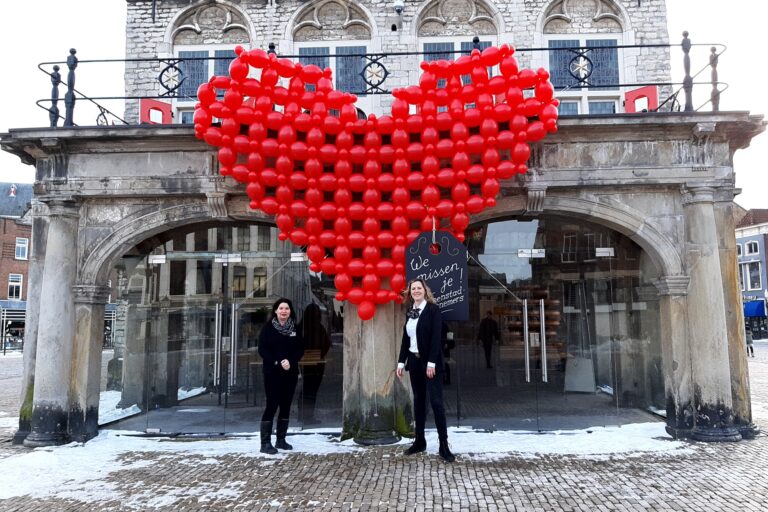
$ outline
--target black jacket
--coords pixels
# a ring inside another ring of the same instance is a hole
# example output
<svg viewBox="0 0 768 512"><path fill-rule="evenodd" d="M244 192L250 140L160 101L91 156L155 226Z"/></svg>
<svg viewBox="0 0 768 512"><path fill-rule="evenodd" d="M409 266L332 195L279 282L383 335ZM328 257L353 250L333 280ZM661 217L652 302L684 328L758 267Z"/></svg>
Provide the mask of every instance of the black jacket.
<svg viewBox="0 0 768 512"><path fill-rule="evenodd" d="M294 336L287 336L279 333L269 320L263 327L259 336L258 351L263 361L264 374L268 374L276 372L284 371L280 365L280 361L287 359L290 364L289 372L293 373L298 371L298 362L303 357L304 351L304 343L297 329Z"/></svg>
<svg viewBox="0 0 768 512"><path fill-rule="evenodd" d="M443 370L442 331L443 322L439 307L431 303L427 303L419 317L416 328L416 335L418 350L421 357L426 358L425 367L427 362L433 362L437 370ZM398 362L406 364L410 345L410 339L407 333L404 324L400 352Z"/></svg>

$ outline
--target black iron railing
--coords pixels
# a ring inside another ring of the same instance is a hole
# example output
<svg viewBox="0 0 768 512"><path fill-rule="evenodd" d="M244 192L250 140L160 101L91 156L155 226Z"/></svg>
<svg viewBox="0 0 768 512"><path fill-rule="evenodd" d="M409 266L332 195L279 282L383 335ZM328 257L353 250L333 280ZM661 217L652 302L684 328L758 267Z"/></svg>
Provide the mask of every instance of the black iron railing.
<svg viewBox="0 0 768 512"><path fill-rule="evenodd" d="M658 107L650 111L695 112L711 104L711 111L718 111L720 96L729 86L718 80L717 67L720 55L727 49L724 45L693 44L685 31L681 45L658 44L654 45L612 45L585 47L545 48L515 48L517 58L538 52L560 55L559 62L567 64L564 69L565 73L551 79L557 93L577 90L593 90L606 91L632 87L655 86L668 91L667 97L660 100ZM96 60L78 60L75 49L71 49L69 57L63 62L43 62L37 67L51 78L52 86L51 97L36 101L37 105L49 112L50 127L56 127L61 119L64 127L74 126L74 111L77 101L87 101L97 108L96 125L129 124L126 120L99 103L111 100L171 99L192 102L197 99L185 91L184 84L191 78L184 73L185 65L197 61L230 60L234 57L143 58ZM596 56L600 52L625 49L667 49L680 47L683 53L684 77L682 82L644 82L622 83L617 80L606 82L604 78L595 80ZM89 96L75 88L75 72L78 66L107 63L156 64L158 69L157 80L159 93L155 95L114 96ZM362 88L345 91L359 95L378 95L392 93L386 81L392 74L387 66L395 59L414 56L420 56L428 60L459 54L468 54L468 49L450 50L435 52L352 53L323 55L328 58L363 58L360 72ZM696 47L709 47L709 61L699 70L691 76L691 50ZM693 92L694 86L707 86L710 90L708 99L694 109ZM65 113L62 117L58 106L60 85L66 87L64 99ZM709 69L711 76L709 82L698 82L694 80ZM66 65L68 71L66 81L61 79L60 65ZM307 56L280 54L280 58L301 59ZM481 49L479 38L475 37L471 47ZM269 44L269 53L275 53L275 44ZM682 105L679 98L682 92L684 99Z"/></svg>

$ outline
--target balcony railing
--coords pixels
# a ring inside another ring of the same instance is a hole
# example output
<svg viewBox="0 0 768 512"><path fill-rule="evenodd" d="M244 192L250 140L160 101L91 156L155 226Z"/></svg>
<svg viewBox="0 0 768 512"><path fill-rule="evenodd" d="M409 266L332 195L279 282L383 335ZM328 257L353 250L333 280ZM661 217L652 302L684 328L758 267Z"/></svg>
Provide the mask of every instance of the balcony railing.
<svg viewBox="0 0 768 512"><path fill-rule="evenodd" d="M546 56L563 55L554 59L566 65L557 76L551 77L557 93L562 94L575 91L609 91L620 97L622 90L653 86L666 93L666 98L659 98L658 106L645 112L695 112L709 106L712 111L718 111L721 94L728 88L727 84L719 81L717 69L719 57L727 48L722 44L693 44L685 31L680 45L613 45L586 47L548 48L515 48L518 61L532 58L534 54L545 52ZM184 90L190 79L183 71L196 61L229 61L233 57L181 57L92 60L78 60L75 49L71 49L66 61L41 63L37 67L50 77L52 85L51 97L36 101L37 105L48 112L51 127L57 127L61 120L64 127L77 126L73 120L76 103L86 101L97 108L96 125L131 124L122 117L104 106L105 102L118 100L125 101L148 99L193 102L197 99ZM606 81L604 77L596 80L596 54L608 51L638 50L638 60L643 52L652 49L660 50L678 48L682 50L684 75L682 82L631 82ZM157 70L156 95L111 96L90 96L75 87L76 71L83 65L102 65L110 63L120 63L145 67L150 65ZM356 53L327 54L322 57L342 59L357 58L362 59L358 90L350 89L344 90L360 96L390 94L391 65L399 59L419 57L423 60L436 60L469 53L465 46L463 50L431 52ZM691 51L705 46L709 52L708 62L691 75ZM694 108L693 91L695 86L698 91L706 87L709 91L707 99ZM64 116L59 109L61 86L66 88L64 99ZM695 80L708 71L711 79L707 82ZM308 56L280 55L278 57L299 60ZM66 81L60 74L61 66L67 66ZM476 36L471 47L481 49L479 40ZM274 44L269 44L269 53L275 53ZM397 82L393 87L402 86Z"/></svg>

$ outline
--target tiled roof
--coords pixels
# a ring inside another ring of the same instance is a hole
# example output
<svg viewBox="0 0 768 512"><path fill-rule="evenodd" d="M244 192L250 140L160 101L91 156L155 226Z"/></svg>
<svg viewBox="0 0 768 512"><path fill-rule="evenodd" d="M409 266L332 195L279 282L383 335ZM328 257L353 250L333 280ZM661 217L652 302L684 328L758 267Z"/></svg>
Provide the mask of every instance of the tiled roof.
<svg viewBox="0 0 768 512"><path fill-rule="evenodd" d="M738 222L736 227L739 228L751 226L768 223L768 209L749 209L740 221Z"/></svg>
<svg viewBox="0 0 768 512"><path fill-rule="evenodd" d="M0 216L13 217L21 217L27 209L33 195L33 184L17 184L4 182L0 182Z"/></svg>

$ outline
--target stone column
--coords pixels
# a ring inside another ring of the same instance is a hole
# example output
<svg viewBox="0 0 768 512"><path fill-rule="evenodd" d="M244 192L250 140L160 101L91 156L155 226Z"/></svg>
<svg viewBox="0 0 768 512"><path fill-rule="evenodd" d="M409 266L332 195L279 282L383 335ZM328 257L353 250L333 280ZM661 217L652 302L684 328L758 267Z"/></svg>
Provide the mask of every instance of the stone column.
<svg viewBox="0 0 768 512"><path fill-rule="evenodd" d="M684 202L686 233L686 265L690 272L691 284L688 299L688 318L695 411L692 438L705 441L736 441L742 438L734 424L728 345L728 335L719 249L719 240L713 205L714 188L704 185L689 186Z"/></svg>
<svg viewBox="0 0 768 512"><path fill-rule="evenodd" d="M98 435L98 412L100 396L101 368L101 361L104 333L104 319L105 307L110 291L107 286L83 285L75 285L74 290L75 318L75 339L73 355L70 387L69 436L72 441L84 442Z"/></svg>
<svg viewBox="0 0 768 512"><path fill-rule="evenodd" d="M13 438L13 444L21 444L31 431L31 424L35 374L40 298L45 256L45 247L48 228L48 219L45 215L46 206L38 201L33 201L32 210L32 247L28 269L27 304L26 302L22 384L20 400L19 427Z"/></svg>
<svg viewBox="0 0 768 512"><path fill-rule="evenodd" d="M659 315L663 371L666 398L667 432L675 438L690 438L694 425L694 402L693 383L691 371L691 353L686 317L688 288L690 280L687 276L663 276L654 283L659 291Z"/></svg>
<svg viewBox="0 0 768 512"><path fill-rule="evenodd" d="M750 439L754 438L758 432L758 428L752 423L751 398L745 337L745 326L739 281L738 260L736 249L735 223L733 215L733 196L729 189L726 200L716 202L714 206L715 217L720 238L719 250L725 302L728 307L725 307L728 338L728 350L731 373L731 386L733 405L734 422L743 438Z"/></svg>
<svg viewBox="0 0 768 512"><path fill-rule="evenodd" d="M71 372L74 336L74 314L73 289L77 268L77 229L78 213L77 204L70 200L52 200L48 203L48 233L45 245L45 261L39 305L39 309L35 380L33 398L31 431L24 441L24 446L35 447L63 444L68 442L69 387Z"/></svg>
<svg viewBox="0 0 768 512"><path fill-rule="evenodd" d="M365 445L391 444L400 440L399 434L411 433L412 404L410 394L394 373L397 363L397 357L404 319L399 306L391 303L378 306L375 317L365 323L358 318L356 306L346 302L344 310L344 377L343 400L343 438L354 438L355 442Z"/></svg>

